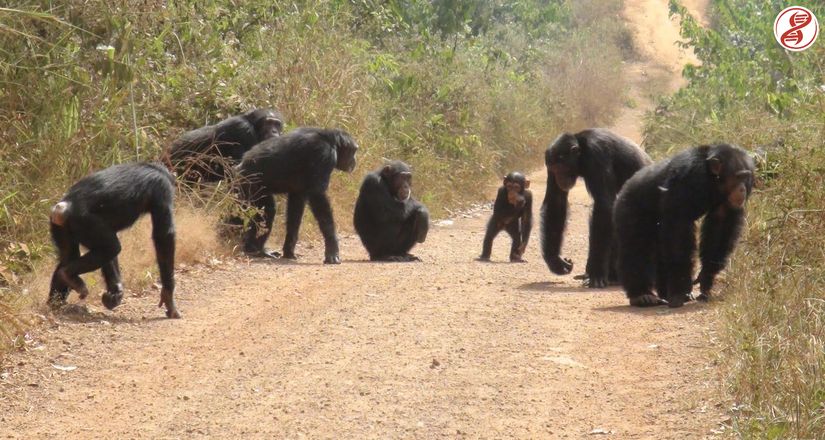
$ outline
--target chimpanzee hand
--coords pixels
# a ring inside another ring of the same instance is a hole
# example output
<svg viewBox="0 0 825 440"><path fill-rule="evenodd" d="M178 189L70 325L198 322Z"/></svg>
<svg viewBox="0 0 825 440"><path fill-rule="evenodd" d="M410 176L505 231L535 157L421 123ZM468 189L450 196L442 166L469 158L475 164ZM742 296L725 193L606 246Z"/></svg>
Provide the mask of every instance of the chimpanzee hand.
<svg viewBox="0 0 825 440"><path fill-rule="evenodd" d="M552 272L558 275L564 275L568 274L572 271L573 265L572 260L558 256L552 256L548 261L548 266Z"/></svg>
<svg viewBox="0 0 825 440"><path fill-rule="evenodd" d="M712 288L714 280L714 275L712 275L708 272L702 269L693 284L699 284L700 288L700 295L696 299L700 301L704 301L707 302L710 298L710 292Z"/></svg>
<svg viewBox="0 0 825 440"><path fill-rule="evenodd" d="M324 264L341 264L341 260L338 254L336 253L334 254L330 254L326 255L324 260Z"/></svg>
<svg viewBox="0 0 825 440"><path fill-rule="evenodd" d="M606 276L596 276L588 275L587 279L584 281L584 285L589 288L606 288L608 285L608 280Z"/></svg>

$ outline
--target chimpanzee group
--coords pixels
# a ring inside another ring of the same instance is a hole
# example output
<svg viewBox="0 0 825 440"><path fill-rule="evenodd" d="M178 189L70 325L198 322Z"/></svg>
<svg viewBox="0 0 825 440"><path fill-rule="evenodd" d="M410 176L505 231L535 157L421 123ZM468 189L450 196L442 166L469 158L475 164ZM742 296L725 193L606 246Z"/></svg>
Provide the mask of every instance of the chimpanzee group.
<svg viewBox="0 0 825 440"><path fill-rule="evenodd" d="M236 178L239 200L256 213L243 234L243 250L250 256L293 259L301 222L307 202L317 221L325 242L324 264L341 263L332 209L326 193L334 169L350 173L355 169L358 144L345 130L305 127L283 134L284 117L276 110L260 108L185 133L169 147L162 163L138 163L114 165L77 181L51 210L50 229L59 257L50 286L49 303L54 306L64 305L71 290L77 291L82 302L90 293L80 275L100 269L107 287L101 302L111 310L121 304L123 289L117 255L122 249L116 233L129 227L142 215L149 212L161 282L160 306L165 306L168 318L180 318L174 299L175 230L173 212L176 172L182 181L204 183ZM692 285L699 283L699 299L708 300L715 277L724 267L742 228L745 203L753 188L754 162L742 148L726 144L697 146L654 164L644 151L633 142L602 128L562 134L546 149L547 189L541 210L542 255L551 272L562 275L572 272L573 262L560 255L568 208L568 194L580 175L594 201L591 219L588 260L581 278L589 288L602 288L619 281L633 306L668 305L675 308L692 299ZM402 161L390 161L364 178L354 209L353 225L372 261L420 261L409 250L426 239L430 216L425 206L412 197L412 169ZM503 177L485 233L480 261L490 261L493 240L504 229L511 238L510 262L522 262L532 227L532 197L529 180L522 173L512 172ZM275 194L287 194L286 236L281 254L264 249L276 213ZM704 215L698 254L703 265L694 283L695 221ZM88 250L82 256L80 245Z"/></svg>

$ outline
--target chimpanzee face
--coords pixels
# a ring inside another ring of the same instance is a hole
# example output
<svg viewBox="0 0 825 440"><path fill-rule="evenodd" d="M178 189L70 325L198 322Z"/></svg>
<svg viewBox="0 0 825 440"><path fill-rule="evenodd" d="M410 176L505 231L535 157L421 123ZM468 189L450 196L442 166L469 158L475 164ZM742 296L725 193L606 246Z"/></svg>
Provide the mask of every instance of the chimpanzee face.
<svg viewBox="0 0 825 440"><path fill-rule="evenodd" d="M575 185L578 174L578 165L580 153L580 147L575 137L571 134L565 133L560 136L552 145L548 151L546 157L546 164L548 168L548 173L552 173L557 185L561 190L566 192L571 190Z"/></svg>
<svg viewBox="0 0 825 440"><path fill-rule="evenodd" d="M503 181L503 185L507 191L507 197L508 203L518 208L522 208L526 202L524 195L524 191L529 188L530 182L525 176L517 172L513 172L505 176Z"/></svg>
<svg viewBox="0 0 825 440"><path fill-rule="evenodd" d="M356 163L356 157L358 146L352 139L347 136L347 138L338 141L336 149L336 168L346 172L351 172L355 169Z"/></svg>
<svg viewBox="0 0 825 440"><path fill-rule="evenodd" d="M257 131L258 133L259 141L262 141L271 138L280 136L282 132L283 128L283 121L274 116L270 116L263 120L260 127Z"/></svg>
<svg viewBox="0 0 825 440"><path fill-rule="evenodd" d="M747 200L753 188L754 163L750 157L738 151L735 150L731 151L724 151L717 155L713 155L706 160L710 171L718 180L717 188L729 207L738 210L744 209Z"/></svg>
<svg viewBox="0 0 825 440"><path fill-rule="evenodd" d="M392 195L398 200L403 202L409 200L411 196L412 173L407 171L402 171L393 176L391 187Z"/></svg>

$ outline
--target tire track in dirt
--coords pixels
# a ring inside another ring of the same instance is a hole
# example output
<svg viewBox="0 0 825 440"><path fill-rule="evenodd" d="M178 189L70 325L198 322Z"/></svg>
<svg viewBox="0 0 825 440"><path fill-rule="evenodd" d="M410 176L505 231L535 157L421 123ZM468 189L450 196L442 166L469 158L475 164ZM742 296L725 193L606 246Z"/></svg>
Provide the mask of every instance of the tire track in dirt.
<svg viewBox="0 0 825 440"><path fill-rule="evenodd" d="M504 234L495 243L492 263L476 263L489 210L482 210L433 227L427 242L416 251L425 262L412 264L370 264L356 236L343 235L341 245L344 265L323 267L321 247L301 242L299 263L228 261L222 269L199 267L178 274L182 321L161 320L162 312L154 307L157 297L129 297L114 314L92 305L92 314L54 319L40 332L36 349L12 358L0 379L0 435L7 438L283 438L582 438L599 428L616 438L680 439L705 437L724 418L715 403L715 375L706 357L712 308L693 304L676 311L630 309L620 289L584 290L573 278L550 275L540 256L536 226L523 264L505 263L509 245ZM585 264L590 201L581 184L572 191L565 255L574 258L578 274ZM542 172L532 176L535 200L541 200L546 182ZM639 118L613 128L624 134L639 128ZM666 1L628 1L628 12L638 3L664 9ZM78 367L72 371L61 371L53 365Z"/></svg>

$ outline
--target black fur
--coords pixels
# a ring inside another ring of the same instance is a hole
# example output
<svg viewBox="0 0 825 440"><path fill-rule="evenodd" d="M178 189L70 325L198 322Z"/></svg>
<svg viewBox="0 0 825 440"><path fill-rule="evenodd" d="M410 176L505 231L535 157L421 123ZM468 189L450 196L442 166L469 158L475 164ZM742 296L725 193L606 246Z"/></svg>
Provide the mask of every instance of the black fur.
<svg viewBox="0 0 825 440"><path fill-rule="evenodd" d="M560 256L568 208L568 193L578 176L583 176L587 190L593 199L593 209L590 222L589 251L584 277L589 288L601 288L607 286L609 278L615 279L616 260L612 221L613 203L623 184L637 171L652 162L647 154L631 141L605 129L588 129L575 134L564 133L555 140L545 152L545 163L548 170L547 189L542 206L542 250L545 261L552 272L562 275L572 272L573 262Z"/></svg>
<svg viewBox="0 0 825 440"><path fill-rule="evenodd" d="M241 179L242 198L248 203L264 211L263 215L258 214L245 234L244 248L247 253L254 255L267 255L264 246L271 230L276 208L273 194L288 193L286 235L283 247L283 257L296 259L294 251L303 214L307 200L318 223L325 240L325 263L340 263L339 251L332 211L326 192L328 188L332 171L336 168L351 173L356 163L357 143L342 129L298 128L283 136L263 141L247 152L238 168ZM259 234L258 223L264 220L265 230Z"/></svg>
<svg viewBox="0 0 825 440"><path fill-rule="evenodd" d="M107 288L103 298L104 305L111 309L118 305L122 297L121 277L117 259L121 246L116 233L132 225L144 213L150 213L153 227L152 232L162 284L161 305L166 305L168 317L180 317L174 302L174 276L175 232L173 215L174 193L174 178L163 165L152 163L137 163L116 165L87 176L73 185L58 204L52 209L51 222L51 233L59 254L59 261L52 278L48 302L54 305L64 304L71 289L78 291L83 299L88 294L88 290L79 275L101 269ZM80 255L80 244L89 249L85 255Z"/></svg>
<svg viewBox="0 0 825 440"><path fill-rule="evenodd" d="M528 188L530 183L523 174L518 172L510 172L504 179L503 184L499 189L494 204L492 215L487 225L482 252L478 260L489 261L491 256L493 240L502 230L506 230L512 239L510 255L510 262L522 262L524 252L528 242L532 227L532 193ZM508 194L508 188L509 184L518 184L519 191Z"/></svg>
<svg viewBox="0 0 825 440"><path fill-rule="evenodd" d="M700 256L702 267L698 279L703 300L708 297L716 274L722 270L739 237L744 217L744 206L731 206L730 197L737 189L745 193L743 199L748 197L752 189L754 163L744 150L726 143L689 149L640 171L627 182L617 198L614 213L619 255L619 276L632 306L647 306L668 303L676 308L690 299L695 249L695 221L705 215L701 231ZM712 166L713 161L719 166L717 175ZM652 292L655 284L658 296Z"/></svg>
<svg viewBox="0 0 825 440"><path fill-rule="evenodd" d="M233 166L241 161L243 155L256 144L267 139L279 136L283 130L284 118L279 112L269 109L256 109L241 115L231 117L216 124L202 127L185 133L170 146L167 156L174 170L187 181L215 182L224 179L229 171L226 167Z"/></svg>
<svg viewBox="0 0 825 440"><path fill-rule="evenodd" d="M411 168L401 161L394 161L367 175L363 181L354 210L354 226L362 242L369 254L371 260L400 261L413 261L419 259L408 253L417 243L423 243L428 232L429 222L429 212L422 204L411 197L410 189L411 181ZM398 188L392 184L395 179L400 179L404 188L404 195L399 197Z"/></svg>

